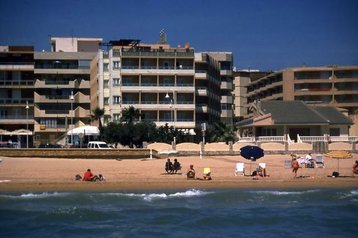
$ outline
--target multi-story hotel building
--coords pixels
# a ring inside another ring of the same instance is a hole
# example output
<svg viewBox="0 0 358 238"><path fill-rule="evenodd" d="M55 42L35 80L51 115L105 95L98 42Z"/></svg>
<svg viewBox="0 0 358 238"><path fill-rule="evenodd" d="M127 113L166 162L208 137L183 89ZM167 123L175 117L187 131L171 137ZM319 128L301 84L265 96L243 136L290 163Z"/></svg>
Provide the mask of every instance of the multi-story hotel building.
<svg viewBox="0 0 358 238"><path fill-rule="evenodd" d="M233 83L233 57L232 52L208 52L209 55L218 61L219 65L220 73L220 99L221 109L220 120L226 124L233 128L234 116L234 99L232 93L234 88Z"/></svg>
<svg viewBox="0 0 358 238"><path fill-rule="evenodd" d="M52 47L51 52L35 52L34 56L35 66L34 70L35 78L34 105L34 116L35 124L34 128L35 138L35 145L43 143L57 143L62 137L65 141L65 134L69 129L90 123L90 63L97 53L102 39L98 38L51 38L51 43Z"/></svg>
<svg viewBox="0 0 358 238"><path fill-rule="evenodd" d="M32 46L0 46L0 138L1 146L10 146L23 147L32 146L32 139L34 123L33 117L34 105L34 50Z"/></svg>
<svg viewBox="0 0 358 238"><path fill-rule="evenodd" d="M212 124L219 121L222 114L221 105L222 82L220 76L220 67L223 67L222 72L226 84L229 80L229 86L224 84L225 96L232 86L232 53L196 53L188 44L184 47L173 48L166 44L140 44L140 40L120 40L108 42L109 50L100 52L92 63L91 82L91 101L92 109L97 107L105 109L105 113L112 122L120 119L122 109L132 106L139 110L142 116L141 120L147 120L154 121L157 126L167 125L193 133L195 128L200 128L202 123ZM231 119L225 121L232 121L232 112L224 114ZM225 98L225 104L231 100Z"/></svg>
<svg viewBox="0 0 358 238"><path fill-rule="evenodd" d="M310 104L320 105L325 104L346 110L348 115L354 122L357 122L358 116L358 66L328 66L326 67L308 67L290 68L277 72L268 75L252 81L248 87L247 93L248 103L252 103L256 100L300 100ZM350 128L350 135L358 135L358 125L356 124Z"/></svg>

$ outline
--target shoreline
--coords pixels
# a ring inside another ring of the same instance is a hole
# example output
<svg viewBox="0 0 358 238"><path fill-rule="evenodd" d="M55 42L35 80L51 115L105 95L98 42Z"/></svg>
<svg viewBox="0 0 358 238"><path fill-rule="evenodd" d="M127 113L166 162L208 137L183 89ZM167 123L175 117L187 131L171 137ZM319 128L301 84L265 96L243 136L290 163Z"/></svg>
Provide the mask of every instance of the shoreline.
<svg viewBox="0 0 358 238"><path fill-rule="evenodd" d="M358 189L358 176L352 178L352 165L358 158L356 154L352 158L339 161L339 174L347 177L327 177L337 170L337 159L325 158L325 168L300 168L297 175L302 178L293 178L292 169L284 167L284 162L290 157L286 155L266 155L257 162L253 163L238 156L210 157L201 159L195 156L177 157L183 168L181 174L167 175L164 170L165 159L135 159L127 160L99 159L82 160L84 159L28 158L0 157L0 194L9 193L70 192L140 192L163 191L178 191L195 189L206 190L239 189L291 190L314 189ZM237 162L244 162L246 174L250 174L260 162L265 162L269 176L255 180L250 176L235 176L234 169ZM187 180L184 174L191 163L196 170L197 178L202 178L202 172L205 167L210 167L212 172L212 180ZM89 167L94 174L102 174L107 179L103 182L84 182L75 180L75 175L84 173Z"/></svg>
<svg viewBox="0 0 358 238"><path fill-rule="evenodd" d="M307 178L300 178L289 180L251 180L253 179L238 181L199 181L187 181L173 184L169 184L166 182L146 182L144 187L142 182L84 182L80 181L74 182L44 182L36 183L32 182L24 183L0 183L0 194L9 193L30 193L53 192L65 193L68 192L94 192L98 193L113 192L138 192L168 191L199 190L256 190L260 189L269 190L295 190L318 189L357 189L358 177L356 178L331 178L314 180Z"/></svg>

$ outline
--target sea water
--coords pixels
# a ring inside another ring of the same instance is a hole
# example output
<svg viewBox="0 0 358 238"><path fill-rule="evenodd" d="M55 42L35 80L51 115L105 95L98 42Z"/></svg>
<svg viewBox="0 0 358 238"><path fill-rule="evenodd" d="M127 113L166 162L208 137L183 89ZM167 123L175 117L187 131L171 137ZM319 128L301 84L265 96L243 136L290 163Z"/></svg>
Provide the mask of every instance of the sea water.
<svg viewBox="0 0 358 238"><path fill-rule="evenodd" d="M251 190L240 189L236 190L196 190L143 193L48 193L0 194L0 237L148 237L297 237L357 237L358 231L358 189L349 189L277 190Z"/></svg>

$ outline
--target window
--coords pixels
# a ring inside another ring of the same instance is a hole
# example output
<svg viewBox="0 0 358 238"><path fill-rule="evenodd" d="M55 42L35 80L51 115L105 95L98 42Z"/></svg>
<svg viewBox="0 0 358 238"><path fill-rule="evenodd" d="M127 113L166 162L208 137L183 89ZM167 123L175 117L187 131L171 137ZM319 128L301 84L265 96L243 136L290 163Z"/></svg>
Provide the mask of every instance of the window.
<svg viewBox="0 0 358 238"><path fill-rule="evenodd" d="M104 97L104 105L109 105L109 98L108 97Z"/></svg>
<svg viewBox="0 0 358 238"><path fill-rule="evenodd" d="M330 136L340 136L340 128L330 128L329 131Z"/></svg>
<svg viewBox="0 0 358 238"><path fill-rule="evenodd" d="M113 96L113 104L120 104L121 102L121 97L119 96Z"/></svg>
<svg viewBox="0 0 358 238"><path fill-rule="evenodd" d="M120 121L120 114L113 114L113 121Z"/></svg>
<svg viewBox="0 0 358 238"><path fill-rule="evenodd" d="M121 79L119 78L113 78L113 86L115 87L116 86L120 86L121 82Z"/></svg>
<svg viewBox="0 0 358 238"><path fill-rule="evenodd" d="M55 119L41 119L40 122L41 125L45 125L48 128L57 128L57 120Z"/></svg>
<svg viewBox="0 0 358 238"><path fill-rule="evenodd" d="M103 87L105 88L109 88L109 80L105 80L103 81L104 83Z"/></svg>
<svg viewBox="0 0 358 238"><path fill-rule="evenodd" d="M108 63L104 63L103 66L103 70L104 72L108 72L109 68L109 64Z"/></svg>
<svg viewBox="0 0 358 238"><path fill-rule="evenodd" d="M118 61L113 61L113 69L119 69L120 67L120 62Z"/></svg>
<svg viewBox="0 0 358 238"><path fill-rule="evenodd" d="M90 65L91 61L89 60L79 60L79 68L82 69L89 69L90 67Z"/></svg>

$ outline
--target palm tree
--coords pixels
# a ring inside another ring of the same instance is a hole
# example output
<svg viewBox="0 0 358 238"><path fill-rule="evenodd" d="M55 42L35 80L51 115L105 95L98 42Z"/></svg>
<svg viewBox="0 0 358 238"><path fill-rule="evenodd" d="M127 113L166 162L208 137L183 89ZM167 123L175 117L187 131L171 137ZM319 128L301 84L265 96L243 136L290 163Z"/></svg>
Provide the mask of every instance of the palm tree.
<svg viewBox="0 0 358 238"><path fill-rule="evenodd" d="M132 106L128 107L130 108L126 108L122 111L121 122L124 122L128 124L133 124L135 122L139 121L141 115L138 109L136 109Z"/></svg>
<svg viewBox="0 0 358 238"><path fill-rule="evenodd" d="M104 115L105 111L105 110L98 107L96 108L91 112L94 114L91 114L91 121L98 121L98 126L100 131L102 131L102 127L103 128L101 120Z"/></svg>

